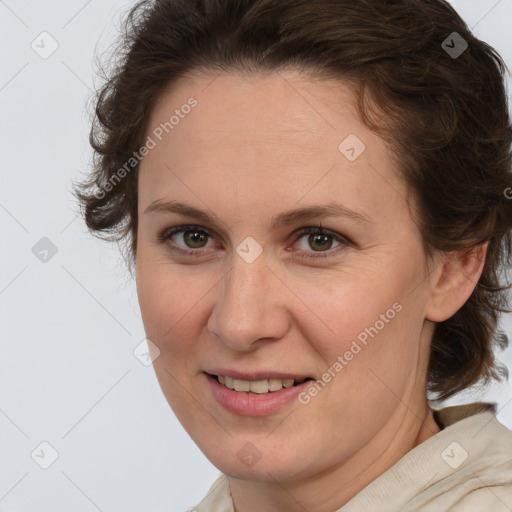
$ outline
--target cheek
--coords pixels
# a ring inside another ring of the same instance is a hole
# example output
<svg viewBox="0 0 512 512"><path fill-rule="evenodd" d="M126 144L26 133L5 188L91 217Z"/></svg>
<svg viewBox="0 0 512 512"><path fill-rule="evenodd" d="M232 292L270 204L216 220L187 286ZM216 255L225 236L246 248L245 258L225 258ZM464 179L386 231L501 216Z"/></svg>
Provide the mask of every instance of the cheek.
<svg viewBox="0 0 512 512"><path fill-rule="evenodd" d="M181 421L185 423L191 406L189 393L183 390L189 388L190 378L198 370L194 365L195 358L190 356L198 351L197 341L200 337L202 322L199 318L201 314L201 294L195 281L187 279L178 272L176 268L170 269L167 263L158 262L154 259L140 257L137 261L137 292L146 335L160 350L159 356L153 361L153 369L169 404Z"/></svg>
<svg viewBox="0 0 512 512"><path fill-rule="evenodd" d="M332 279L326 278L325 282L334 283L327 286L314 286L302 290L301 295L304 299L304 303L308 306L310 323L304 322L304 327L310 331L308 339L315 340L314 327L321 327L327 338L331 338L327 344L338 350L348 349L351 341L358 338L364 343L365 337L369 337L368 330L376 325L378 331L384 331L397 315L397 302L401 298L399 290L395 282L391 287L389 282L375 278L370 280L358 279L346 279L338 277ZM298 282L295 290L300 290Z"/></svg>
<svg viewBox="0 0 512 512"><path fill-rule="evenodd" d="M162 263L140 257L137 262L137 292L143 321L147 337L157 344L161 350L169 350L166 340L174 338L180 333L189 332L184 330L185 324L189 330L194 323L190 323L189 318L194 317L199 309L201 297L205 292L194 279L187 278L175 269L168 268ZM185 346L182 342L177 346Z"/></svg>
<svg viewBox="0 0 512 512"><path fill-rule="evenodd" d="M423 324L420 296L412 293L406 268L401 272L398 267L394 270L388 267L388 273L373 274L371 279L350 280L346 279L332 280L326 282L336 282L336 286L311 287L304 296L309 309L306 316L297 319L304 337L316 353L321 355L322 365L336 375L345 375L344 379L335 379L340 384L347 381L360 384L362 389L368 390L368 379L377 380L379 375L394 387L400 388L411 366L415 366L420 353L419 340ZM392 370L398 366L407 370L402 375Z"/></svg>

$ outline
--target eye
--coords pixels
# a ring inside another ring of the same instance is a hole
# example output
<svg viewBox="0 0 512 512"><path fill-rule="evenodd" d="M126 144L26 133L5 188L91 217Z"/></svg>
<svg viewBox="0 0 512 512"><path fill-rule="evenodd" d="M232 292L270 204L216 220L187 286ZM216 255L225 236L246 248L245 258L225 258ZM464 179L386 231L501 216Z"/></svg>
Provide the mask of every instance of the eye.
<svg viewBox="0 0 512 512"><path fill-rule="evenodd" d="M162 244L171 241L170 248L178 252L189 254L198 250L210 247L211 235L203 228L195 226L181 226L165 230L162 234L158 235L158 242Z"/></svg>
<svg viewBox="0 0 512 512"><path fill-rule="evenodd" d="M321 227L310 227L304 228L299 231L296 244L299 246L299 250L309 253L306 257L325 257L329 256L334 252L338 252L339 248L343 249L346 246L350 244L350 241L345 237L337 233L325 229ZM327 254L315 254L313 253L329 253Z"/></svg>
<svg viewBox="0 0 512 512"><path fill-rule="evenodd" d="M298 246L298 250L303 253L300 257L313 258L329 257L351 244L350 240L342 235L323 228L321 226L315 227L303 227L296 235L296 240L294 244ZM188 226L180 226L167 229L157 236L157 243L162 244L166 244L171 250L184 255L199 255L203 249L212 248L215 244L212 235L204 228L197 226L190 225Z"/></svg>

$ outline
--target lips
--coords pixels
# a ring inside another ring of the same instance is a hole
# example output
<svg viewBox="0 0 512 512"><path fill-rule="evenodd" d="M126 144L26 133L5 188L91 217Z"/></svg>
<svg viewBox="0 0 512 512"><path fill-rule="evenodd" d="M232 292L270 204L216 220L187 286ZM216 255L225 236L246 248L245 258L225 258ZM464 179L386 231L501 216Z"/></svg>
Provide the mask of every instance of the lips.
<svg viewBox="0 0 512 512"><path fill-rule="evenodd" d="M213 373L203 372L212 395L216 402L226 410L239 416L270 416L293 404L299 394L309 386L311 378L296 375L297 381L285 375L293 384L289 387L282 386L286 379L280 379L274 375L267 379L261 378L262 373L256 374L259 378L254 379L255 374L251 374L252 380L238 379L233 378L229 374L241 375L241 373L222 370L210 370ZM277 382L272 381L280 381L281 389L271 392L268 385L277 387ZM225 379L231 379L232 383L228 380L227 383L233 385L233 389L227 387ZM234 389L235 385L244 391L238 391ZM244 390L249 386L248 392ZM251 386L256 386L252 391ZM225 383L220 382L224 379Z"/></svg>

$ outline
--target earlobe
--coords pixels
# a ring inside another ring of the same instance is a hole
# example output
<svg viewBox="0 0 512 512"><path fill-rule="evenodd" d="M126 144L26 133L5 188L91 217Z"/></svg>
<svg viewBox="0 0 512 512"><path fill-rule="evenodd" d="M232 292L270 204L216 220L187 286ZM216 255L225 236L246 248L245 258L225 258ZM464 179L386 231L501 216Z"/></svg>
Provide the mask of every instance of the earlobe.
<svg viewBox="0 0 512 512"><path fill-rule="evenodd" d="M426 318L433 322L442 322L454 315L465 303L471 295L478 282L483 270L487 251L488 243L484 243L469 250L465 249L448 254L441 263L441 271L437 273L435 280L432 284L430 299L426 313Z"/></svg>

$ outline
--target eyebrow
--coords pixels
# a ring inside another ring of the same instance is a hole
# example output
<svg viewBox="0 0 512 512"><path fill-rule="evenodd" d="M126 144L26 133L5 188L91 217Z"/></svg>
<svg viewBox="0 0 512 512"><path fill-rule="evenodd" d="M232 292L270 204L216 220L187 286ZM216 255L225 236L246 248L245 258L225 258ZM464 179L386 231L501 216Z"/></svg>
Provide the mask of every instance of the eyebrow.
<svg viewBox="0 0 512 512"><path fill-rule="evenodd" d="M350 209L342 205L331 202L323 205L314 205L296 209L280 213L272 219L270 231L274 231L282 226L288 226L322 217L342 217L354 220L362 223L373 224L375 223L368 215L363 212ZM174 201L169 201L157 200L152 203L144 210L143 214L154 213L173 213L192 218L204 223L214 223L213 217L205 211L186 204Z"/></svg>

